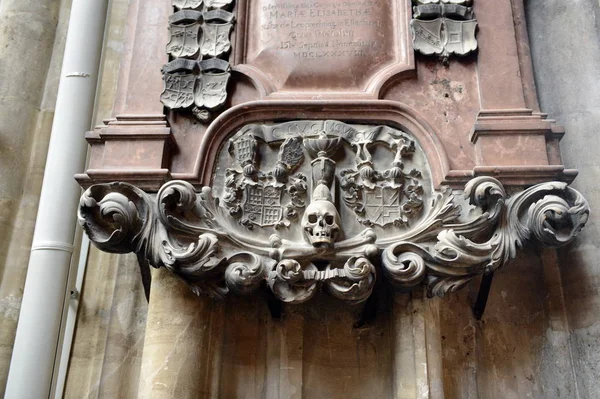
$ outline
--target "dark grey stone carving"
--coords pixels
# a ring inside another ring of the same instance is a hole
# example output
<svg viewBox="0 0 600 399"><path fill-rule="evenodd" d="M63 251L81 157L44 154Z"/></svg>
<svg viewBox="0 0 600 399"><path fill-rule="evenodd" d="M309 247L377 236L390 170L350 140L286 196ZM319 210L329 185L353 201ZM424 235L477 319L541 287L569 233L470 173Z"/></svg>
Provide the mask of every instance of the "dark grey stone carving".
<svg viewBox="0 0 600 399"><path fill-rule="evenodd" d="M451 54L466 55L477 50L477 42L475 35L477 25L472 8L467 6L472 2L464 0L413 0L413 18L410 23L414 49L425 55L438 55L446 62Z"/></svg>
<svg viewBox="0 0 600 399"><path fill-rule="evenodd" d="M201 52L203 57L219 57L229 52L231 48L231 44L229 39L230 33L233 27L233 15L229 12L221 10L216 10L212 11L208 11L204 15L205 22L202 26L202 37Z"/></svg>
<svg viewBox="0 0 600 399"><path fill-rule="evenodd" d="M170 40L167 46L167 53L174 57L189 57L195 55L199 49L199 42L200 22L202 18L202 12L187 10L183 10L170 15L169 22Z"/></svg>
<svg viewBox="0 0 600 399"><path fill-rule="evenodd" d="M471 179L462 192L454 192L447 188L434 189L424 153L411 134L385 126L350 125L335 121L296 121L272 125L247 125L234 134L217 156L212 186L199 189L184 181L169 181L154 196L126 183L97 184L86 190L80 201L79 220L90 238L100 249L111 252L135 252L146 264L166 268L184 280L196 294L223 297L229 293L248 294L264 284L283 302L298 303L311 299L321 287L336 297L352 302L362 302L370 296L378 273L397 288L407 290L424 283L430 295L442 295L458 289L476 276L494 271L508 264L527 240L534 238L544 245L557 246L570 242L586 223L589 212L588 204L578 192L561 182L542 183L509 196L500 182L490 176ZM380 211L357 211L358 204L374 205L367 195L358 191L371 189L400 200L387 201L379 208L387 212L382 219ZM357 201L349 200L355 193Z"/></svg>
<svg viewBox="0 0 600 399"><path fill-rule="evenodd" d="M224 9L233 5L231 0L196 1L186 0L176 0L172 3L180 10L171 15L169 22L170 40L167 46L167 53L174 59L163 67L164 90L161 96L162 103L168 108L175 110L190 109L197 118L204 122L208 121L225 103L227 98L227 86L230 76L230 66L227 60L231 49L230 34L233 28L234 16L231 12ZM198 65L193 65L184 61L192 61ZM188 98L191 91L193 99Z"/></svg>
<svg viewBox="0 0 600 399"><path fill-rule="evenodd" d="M196 82L198 66L196 62L185 59L177 59L166 65L163 68L164 89L161 95L161 100L164 105L170 108L184 108L192 106L194 102L194 93Z"/></svg>
<svg viewBox="0 0 600 399"><path fill-rule="evenodd" d="M230 75L230 67L228 62L218 59L214 59L197 62L185 59L176 59L163 67L164 90L161 95L161 100L164 105L172 109L193 107L193 111L200 120L208 120L210 111L217 110L225 103L227 96L226 88Z"/></svg>

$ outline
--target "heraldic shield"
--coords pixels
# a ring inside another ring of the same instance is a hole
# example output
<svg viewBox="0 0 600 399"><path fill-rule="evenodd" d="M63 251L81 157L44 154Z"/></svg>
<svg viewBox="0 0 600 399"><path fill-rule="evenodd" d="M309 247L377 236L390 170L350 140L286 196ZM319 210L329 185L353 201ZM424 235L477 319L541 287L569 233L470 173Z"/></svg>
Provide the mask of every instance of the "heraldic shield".
<svg viewBox="0 0 600 399"><path fill-rule="evenodd" d="M282 187L277 187L273 184L264 185L260 184L252 185L249 184L245 186L243 205L243 215L242 224L251 223L262 227L269 226L274 226L281 222L283 211L281 204L282 191Z"/></svg>
<svg viewBox="0 0 600 399"><path fill-rule="evenodd" d="M200 21L202 18L202 13L198 11L188 10L175 12L169 19L170 42L167 45L167 53L174 57L189 57L195 55L199 49L199 43Z"/></svg>
<svg viewBox="0 0 600 399"><path fill-rule="evenodd" d="M179 74L173 74L167 73L163 75L164 83L164 89L161 95L161 102L166 106L172 109L175 108L185 108L191 106L194 102L194 88L197 76L191 73Z"/></svg>
<svg viewBox="0 0 600 399"><path fill-rule="evenodd" d="M475 39L475 34L477 23L475 20L461 21L446 19L446 36L447 36L445 48L449 54L455 54L464 55L477 49L477 42Z"/></svg>
<svg viewBox="0 0 600 399"><path fill-rule="evenodd" d="M438 19L425 21L415 19L411 21L411 28L414 40L414 45L415 49L426 55L435 54L441 54L444 50L444 44L442 36L442 31L443 19L439 17Z"/></svg>
<svg viewBox="0 0 600 399"><path fill-rule="evenodd" d="M171 39L167 45L167 53L175 57L185 57L192 56L198 52L199 47L198 38L200 26L197 22L189 25L170 25Z"/></svg>
<svg viewBox="0 0 600 399"><path fill-rule="evenodd" d="M203 32L201 48L201 53L203 56L218 57L227 52L231 49L231 44L229 36L233 26L232 23L206 23L202 25Z"/></svg>
<svg viewBox="0 0 600 399"><path fill-rule="evenodd" d="M203 5L203 0L173 0L173 5L178 9L194 9L198 8Z"/></svg>
<svg viewBox="0 0 600 399"><path fill-rule="evenodd" d="M465 55L477 50L477 42L475 35L477 26L472 7L458 4L443 5L437 4L418 5L413 8L414 13L410 25L415 50L425 55L437 54L445 58L452 54ZM463 1L457 1L457 3L465 3ZM418 4L424 2L420 0Z"/></svg>
<svg viewBox="0 0 600 399"><path fill-rule="evenodd" d="M226 7L230 6L233 2L233 0L205 0L204 2L207 8L213 9L217 9Z"/></svg>
<svg viewBox="0 0 600 399"><path fill-rule="evenodd" d="M221 8L231 5L231 0L174 0L173 5L180 10L169 16L170 40L166 47L167 53L174 59L162 68L165 89L161 96L162 104L173 110L189 108L200 121L207 122L227 100L227 86L230 76L230 65L227 60L231 45L229 37L235 20L233 13Z"/></svg>
<svg viewBox="0 0 600 399"><path fill-rule="evenodd" d="M202 73L197 81L195 91L195 105L199 107L204 107L210 110L215 109L223 105L227 98L227 84L230 77L230 72L226 71L227 72L206 72Z"/></svg>
<svg viewBox="0 0 600 399"><path fill-rule="evenodd" d="M383 227L393 223L397 220L402 219L401 190L397 188L376 186L372 189L365 189L363 193L364 202L363 203L365 218L375 225Z"/></svg>

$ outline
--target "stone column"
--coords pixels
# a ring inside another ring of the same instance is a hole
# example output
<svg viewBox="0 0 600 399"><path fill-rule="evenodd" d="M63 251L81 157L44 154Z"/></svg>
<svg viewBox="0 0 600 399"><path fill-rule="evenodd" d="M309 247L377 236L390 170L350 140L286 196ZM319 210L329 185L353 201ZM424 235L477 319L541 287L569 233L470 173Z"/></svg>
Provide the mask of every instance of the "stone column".
<svg viewBox="0 0 600 399"><path fill-rule="evenodd" d="M213 355L214 351L220 352L220 346L211 341L217 339L223 328L213 330L212 325L219 325L220 313L216 311L211 321L212 308L215 304L213 300L207 298L199 299L181 281L164 269L152 270L151 292L147 320L138 396L147 399L194 398L207 397L211 392L211 381L219 381L218 374L216 379L211 375L219 372L218 368L214 371L211 366L219 367L220 363Z"/></svg>
<svg viewBox="0 0 600 399"><path fill-rule="evenodd" d="M522 22L524 18L522 0L500 0L498 1L476 1L473 6L478 23L479 31L477 38L479 50L477 68L481 108L471 135L471 140L475 147L476 155L475 174L493 174L499 177L510 178L515 184L529 184L524 177L528 175L547 180L571 180L575 171L565 169L559 158L553 156L562 132L556 125L537 109L537 103L533 99L533 86L530 61L526 41L527 35ZM513 165L521 165L519 175L514 177ZM530 151L521 151L527 147Z"/></svg>
<svg viewBox="0 0 600 399"><path fill-rule="evenodd" d="M44 85L51 56L60 3L54 0L2 0L0 8L0 174L0 223L3 227L0 232L1 254L5 253L4 248L10 235L14 216L24 184L24 174L27 168L29 149L37 111L40 106Z"/></svg>
<svg viewBox="0 0 600 399"><path fill-rule="evenodd" d="M575 375L577 382L578 397L595 397L600 390L600 353L597 349L600 344L600 269L597 262L600 257L600 195L598 189L600 136L598 132L600 124L600 51L600 34L598 22L600 18L600 5L597 0L583 0L571 3L555 0L528 0L526 4L534 67L541 108L565 127L567 133L561 143L561 147L564 163L579 170L579 175L572 186L581 192L588 200L592 211L585 230L571 246L560 251L562 280L569 327L571 331L570 341Z"/></svg>
<svg viewBox="0 0 600 399"><path fill-rule="evenodd" d="M417 398L422 399L444 399L441 333L439 312L440 298L431 299L425 298L422 290L417 289L411 294L394 293L392 314L393 336L393 393L395 399Z"/></svg>
<svg viewBox="0 0 600 399"><path fill-rule="evenodd" d="M108 1L75 0L71 12L54 118L29 264L6 390L6 398L39 397L50 395L53 370L55 363L61 320L75 234L77 204L80 189L73 180L73 175L85 165L86 144L81 135L91 124Z"/></svg>
<svg viewBox="0 0 600 399"><path fill-rule="evenodd" d="M51 60L56 44L55 40L61 2L68 12L68 3L54 0L2 0L0 6L0 247L0 396L3 396L17 323L36 211L52 117L52 107L43 107L44 85L48 89L47 78L52 76Z"/></svg>

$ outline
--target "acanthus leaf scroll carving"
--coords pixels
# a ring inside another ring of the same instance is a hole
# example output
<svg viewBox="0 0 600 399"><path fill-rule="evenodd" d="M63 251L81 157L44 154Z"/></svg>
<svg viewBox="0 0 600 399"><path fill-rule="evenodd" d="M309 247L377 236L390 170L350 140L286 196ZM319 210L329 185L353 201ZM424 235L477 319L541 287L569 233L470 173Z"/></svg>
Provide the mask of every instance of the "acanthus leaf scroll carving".
<svg viewBox="0 0 600 399"><path fill-rule="evenodd" d="M372 294L378 276L404 291L423 283L431 296L441 296L460 288L477 276L494 271L509 264L527 240L534 239L544 245L559 246L572 241L587 221L590 209L582 195L562 182L540 183L509 196L500 182L492 177L476 177L466 184L463 192L434 188L424 152L411 134L386 126L351 125L336 121L295 121L272 125L247 125L234 134L220 149L211 187L196 188L185 181L169 181L154 195L125 183L100 184L87 188L80 201L79 220L92 241L102 250L121 253L134 252L153 267L164 267L185 281L196 294L222 298L229 294L248 294L266 286L282 302L299 303L311 299L320 289L349 302L362 302ZM347 200L349 173L357 178L354 188L387 187L403 199L392 203L388 223L377 220L372 212L357 213L356 203Z"/></svg>

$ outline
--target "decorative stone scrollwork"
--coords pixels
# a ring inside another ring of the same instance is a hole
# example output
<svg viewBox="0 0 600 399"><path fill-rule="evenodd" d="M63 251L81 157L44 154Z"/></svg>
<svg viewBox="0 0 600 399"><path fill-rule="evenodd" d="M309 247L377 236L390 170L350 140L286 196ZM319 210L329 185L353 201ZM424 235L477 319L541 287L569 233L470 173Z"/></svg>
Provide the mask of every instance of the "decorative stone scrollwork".
<svg viewBox="0 0 600 399"><path fill-rule="evenodd" d="M588 204L578 192L561 182L541 183L509 196L500 182L492 177L476 177L467 184L462 195L447 188L434 189L424 152L409 133L384 126L349 125L335 121L296 121L273 125L248 125L239 130L218 153L212 186L199 189L184 181L169 181L154 196L126 183L99 184L86 189L80 201L79 220L92 241L102 250L119 253L133 252L153 267L164 267L184 280L196 294L221 298L230 293L248 294L263 286L269 288L279 300L290 303L300 303L310 299L322 288L334 296L350 302L362 302L371 295L378 274L399 289L408 290L420 284L426 285L429 295L440 296L460 288L476 276L494 271L508 264L527 240L534 238L543 245L558 246L570 242L586 223L589 212ZM388 215L385 222L380 222L375 211L360 213L355 205L364 198L358 191L386 186L404 200L378 203L379 211ZM356 193L356 202L347 199Z"/></svg>

